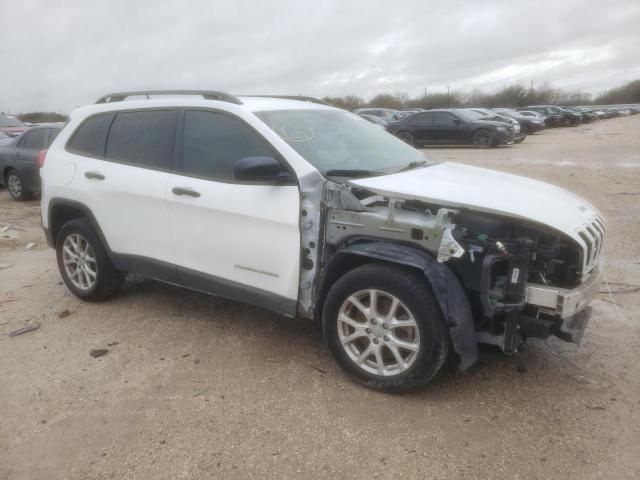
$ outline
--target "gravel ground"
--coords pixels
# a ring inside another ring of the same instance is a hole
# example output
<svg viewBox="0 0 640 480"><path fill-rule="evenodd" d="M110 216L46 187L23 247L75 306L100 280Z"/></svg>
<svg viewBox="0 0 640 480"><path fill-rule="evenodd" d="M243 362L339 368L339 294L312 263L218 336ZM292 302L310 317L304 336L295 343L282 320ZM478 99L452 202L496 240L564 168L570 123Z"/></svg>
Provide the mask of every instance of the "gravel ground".
<svg viewBox="0 0 640 480"><path fill-rule="evenodd" d="M327 478L496 478L623 479L640 478L640 331L636 315L640 300L640 115L566 129L550 130L530 137L521 145L481 151L465 148L434 148L424 151L429 158L464 162L533 177L571 189L600 208L609 223L605 256L607 285L593 305L594 313L581 348L555 340L530 342L526 350L512 357L484 351L480 364L465 374L450 369L423 392L399 396L376 393L351 383L338 369L323 344L320 332L308 322L283 318L266 311L146 280L129 281L120 297L103 304L81 303L61 283L53 251L47 247L39 225L39 203L14 203L4 189L0 195L0 478L22 479ZM33 322L40 322L40 329L12 338L6 334ZM106 355L94 358L89 354L94 349L107 349Z"/></svg>

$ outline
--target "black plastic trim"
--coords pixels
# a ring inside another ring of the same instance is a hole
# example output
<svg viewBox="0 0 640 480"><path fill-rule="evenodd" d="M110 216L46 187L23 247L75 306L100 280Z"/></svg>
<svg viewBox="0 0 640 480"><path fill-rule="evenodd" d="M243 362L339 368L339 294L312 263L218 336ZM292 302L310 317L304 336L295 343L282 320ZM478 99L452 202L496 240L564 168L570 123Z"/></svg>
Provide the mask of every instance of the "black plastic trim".
<svg viewBox="0 0 640 480"><path fill-rule="evenodd" d="M223 101L235 104L241 105L244 103L235 96L220 91L198 90L148 90L146 91L135 91L110 93L99 98L95 103L97 104L118 102L122 101L131 96L146 96L147 98L151 95L196 95L201 96L207 100L214 100Z"/></svg>
<svg viewBox="0 0 640 480"><path fill-rule="evenodd" d="M418 268L423 271L435 294L442 312L447 322L450 337L455 351L460 357L460 370L464 371L471 367L478 359L478 347L472 312L465 289L453 272L445 264L438 262L430 253L416 248L389 242L374 241L351 244L347 245L333 256L327 268L337 262L342 262L347 255L357 255L396 264Z"/></svg>

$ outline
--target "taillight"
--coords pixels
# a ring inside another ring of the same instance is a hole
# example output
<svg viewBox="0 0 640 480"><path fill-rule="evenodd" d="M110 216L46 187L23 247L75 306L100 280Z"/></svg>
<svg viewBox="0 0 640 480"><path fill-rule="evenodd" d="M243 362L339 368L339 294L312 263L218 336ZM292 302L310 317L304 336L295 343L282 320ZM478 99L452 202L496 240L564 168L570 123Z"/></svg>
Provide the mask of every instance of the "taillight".
<svg viewBox="0 0 640 480"><path fill-rule="evenodd" d="M37 163L39 168L42 168L44 164L46 155L47 154L47 150L45 149L46 150L41 150L38 155Z"/></svg>

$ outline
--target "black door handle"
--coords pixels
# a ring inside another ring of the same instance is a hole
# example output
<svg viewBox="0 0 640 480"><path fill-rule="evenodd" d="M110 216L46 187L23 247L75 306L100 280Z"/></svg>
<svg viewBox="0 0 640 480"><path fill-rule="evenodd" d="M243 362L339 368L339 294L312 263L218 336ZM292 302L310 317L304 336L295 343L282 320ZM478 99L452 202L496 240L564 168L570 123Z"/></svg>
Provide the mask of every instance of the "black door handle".
<svg viewBox="0 0 640 480"><path fill-rule="evenodd" d="M106 177L102 174L98 172L92 171L88 171L90 172L85 172L84 176L88 179L104 180L105 178Z"/></svg>
<svg viewBox="0 0 640 480"><path fill-rule="evenodd" d="M172 192L176 195L185 195L193 197L200 197L201 195L200 193L190 188L186 187L173 187Z"/></svg>

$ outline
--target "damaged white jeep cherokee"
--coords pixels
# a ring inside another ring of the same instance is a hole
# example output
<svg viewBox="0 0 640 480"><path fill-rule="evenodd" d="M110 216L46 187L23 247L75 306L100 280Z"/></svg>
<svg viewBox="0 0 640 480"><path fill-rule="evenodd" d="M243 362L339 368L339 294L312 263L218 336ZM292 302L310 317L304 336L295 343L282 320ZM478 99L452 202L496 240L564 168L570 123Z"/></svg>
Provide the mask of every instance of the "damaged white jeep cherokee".
<svg viewBox="0 0 640 480"><path fill-rule="evenodd" d="M425 384L439 371L451 349L459 356L461 370L469 368L478 358L478 342L498 345L506 352L516 352L526 338L555 336L579 344L600 282L599 260L605 237L605 222L592 205L562 189L530 179L453 163L435 164L425 160L420 152L355 115L304 97L235 97L220 92L166 91L110 94L96 104L76 110L47 153L42 169L42 221L49 243L56 248L59 268L67 287L80 298L99 301L116 293L126 271L270 309L284 314L321 320L325 338L339 365L360 382L382 390L401 391Z"/></svg>

